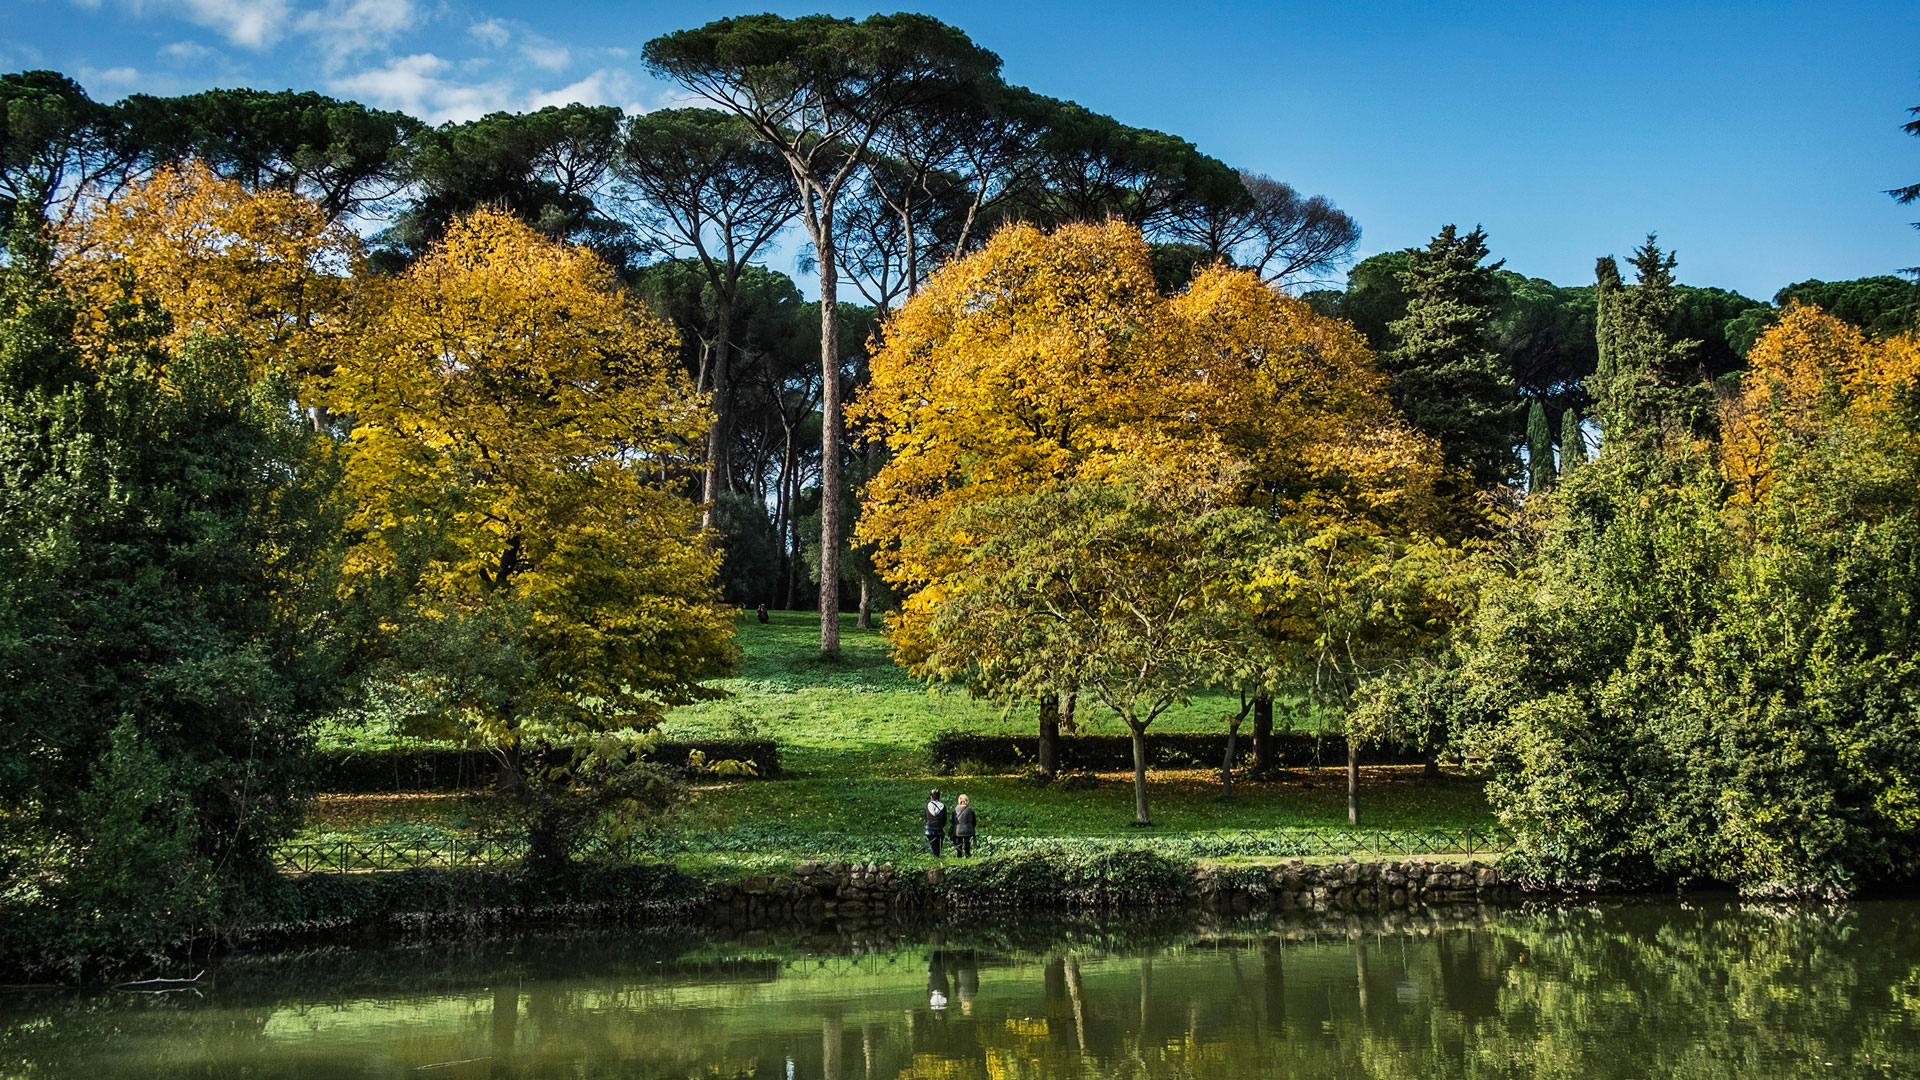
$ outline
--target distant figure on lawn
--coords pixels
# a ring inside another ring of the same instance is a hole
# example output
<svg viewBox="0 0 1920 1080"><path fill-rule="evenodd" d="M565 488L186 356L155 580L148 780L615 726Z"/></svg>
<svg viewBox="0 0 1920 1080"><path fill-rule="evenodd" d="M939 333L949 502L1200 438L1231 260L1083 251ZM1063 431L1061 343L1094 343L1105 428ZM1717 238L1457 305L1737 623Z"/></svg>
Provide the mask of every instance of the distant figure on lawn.
<svg viewBox="0 0 1920 1080"><path fill-rule="evenodd" d="M926 839L931 854L937 858L941 856L941 847L943 835L947 828L949 812L947 806L941 800L938 788L930 791L930 798L924 809L924 823Z"/></svg>
<svg viewBox="0 0 1920 1080"><path fill-rule="evenodd" d="M757 609L758 623L765 624L770 621L768 605L762 602Z"/></svg>
<svg viewBox="0 0 1920 1080"><path fill-rule="evenodd" d="M971 856L971 845L976 829L976 815L969 803L968 795L960 794L952 813L951 833L956 856L964 858Z"/></svg>

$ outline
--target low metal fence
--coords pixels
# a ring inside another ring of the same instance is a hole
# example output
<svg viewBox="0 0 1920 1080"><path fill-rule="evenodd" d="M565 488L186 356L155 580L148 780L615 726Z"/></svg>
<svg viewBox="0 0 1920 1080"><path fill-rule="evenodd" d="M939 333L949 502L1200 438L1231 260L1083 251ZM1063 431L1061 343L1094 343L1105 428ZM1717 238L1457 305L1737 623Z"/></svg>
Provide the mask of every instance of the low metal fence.
<svg viewBox="0 0 1920 1080"><path fill-rule="evenodd" d="M1287 829L1170 835L1058 836L1007 834L976 837L973 847L975 857L1060 848L1089 853L1111 850L1143 850L1192 859L1444 856L1473 856L1499 853L1511 846L1512 836L1499 829L1464 828L1419 830ZM923 837L897 834L814 833L786 836L771 831L719 831L705 833L587 838L575 852L576 858L591 862L828 860L897 862L928 854ZM284 844L275 851L277 866L289 873L390 871L404 869L503 866L524 860L528 849L524 838L475 835L401 839L335 838Z"/></svg>

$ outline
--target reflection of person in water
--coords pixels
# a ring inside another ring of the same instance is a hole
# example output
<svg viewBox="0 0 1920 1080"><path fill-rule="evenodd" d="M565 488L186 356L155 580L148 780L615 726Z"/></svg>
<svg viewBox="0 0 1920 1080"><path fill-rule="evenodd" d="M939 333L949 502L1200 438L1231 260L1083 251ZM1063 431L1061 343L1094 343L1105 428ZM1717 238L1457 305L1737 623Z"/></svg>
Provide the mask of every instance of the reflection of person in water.
<svg viewBox="0 0 1920 1080"><path fill-rule="evenodd" d="M928 981L929 1003L932 1010L937 1017L944 1017L948 1001L949 988L945 955L939 950L934 950L929 953Z"/></svg>
<svg viewBox="0 0 1920 1080"><path fill-rule="evenodd" d="M971 1016L974 997L978 990L979 980L975 956L973 950L965 950L956 954L950 964L954 968L955 988L962 1014Z"/></svg>

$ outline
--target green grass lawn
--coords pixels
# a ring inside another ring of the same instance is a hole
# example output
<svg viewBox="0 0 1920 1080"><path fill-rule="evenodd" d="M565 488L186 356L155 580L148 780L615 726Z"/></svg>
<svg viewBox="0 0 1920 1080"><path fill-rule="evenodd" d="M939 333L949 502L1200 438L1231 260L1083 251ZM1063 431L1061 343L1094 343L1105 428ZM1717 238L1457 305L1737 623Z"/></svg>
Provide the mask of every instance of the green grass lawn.
<svg viewBox="0 0 1920 1080"><path fill-rule="evenodd" d="M935 775L923 753L931 737L945 730L1032 737L1038 718L1032 706L1009 710L951 687L927 688L892 663L885 638L843 619L841 659L824 663L817 654L817 616L779 611L764 627L750 616L741 624L742 671L718 684L730 697L670 712L661 733L670 738L762 736L781 743L785 777L697 785L679 816L689 865L719 869L777 867L807 856L882 857L913 864L927 790L938 786L948 798L967 792L978 813L986 850L1037 843L1125 843L1231 858L1235 835L1346 830L1346 782L1343 769L1296 770L1274 780L1236 783L1234 799L1224 801L1216 772L1160 769L1149 777L1153 827L1134 829L1131 774L1106 772L1082 784L1037 786L1016 775ZM1416 767L1367 767L1361 784L1365 832L1488 829L1495 823L1478 781L1452 770L1431 778ZM484 825L484 803L450 796L328 796L314 803L303 836L312 839L358 835L424 839L466 832ZM1201 697L1158 718L1153 732L1220 732L1239 703L1218 695ZM1082 709L1082 732L1123 735L1120 720L1096 706Z"/></svg>
<svg viewBox="0 0 1920 1080"><path fill-rule="evenodd" d="M855 616L843 614L841 658L822 662L818 652L818 616L810 612L772 612L770 624L760 625L750 614L742 620L737 640L744 655L739 675L713 683L733 695L729 699L672 710L661 732L668 738L765 737L780 741L786 769L800 777L915 776L926 771L921 753L934 735L946 731L1027 736L1037 733L1037 705L1027 703L1011 709L993 701L974 699L962 687L927 687L892 662L889 644L878 630L857 630ZM1153 723L1155 732L1221 732L1240 704L1226 695L1202 695L1185 705L1176 705ZM1126 734L1125 725L1110 711L1084 700L1080 709L1081 730L1088 734ZM1296 726L1308 726L1310 719L1295 717Z"/></svg>

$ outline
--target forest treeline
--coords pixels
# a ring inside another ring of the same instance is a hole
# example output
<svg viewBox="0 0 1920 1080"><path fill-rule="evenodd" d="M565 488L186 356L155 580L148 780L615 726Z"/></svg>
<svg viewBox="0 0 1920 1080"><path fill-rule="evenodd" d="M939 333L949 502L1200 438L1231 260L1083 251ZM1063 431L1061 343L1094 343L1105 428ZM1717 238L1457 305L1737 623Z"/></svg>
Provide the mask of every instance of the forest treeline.
<svg viewBox="0 0 1920 1080"><path fill-rule="evenodd" d="M269 852L298 825L314 721L344 707L383 708L412 734L488 747L503 766L502 818L524 832L536 872L562 876L586 831L644 828L679 792L635 740L734 666L737 605L819 606L823 658L836 654L840 609L884 607L897 657L915 671L1036 712L1041 750L1092 703L1116 712L1135 735L1137 821L1148 824L1145 738L1165 708L1202 690L1238 695L1255 771L1268 769L1274 724L1310 708L1344 735L1472 756L1537 873L1583 883L1711 878L1760 892L1841 893L1912 872L1920 841L1915 605L1920 595L1914 287L1895 277L1788 285L1771 304L1682 284L1654 237L1574 288L1508 273L1483 230L1444 226L1426 246L1367 258L1331 289L1360 232L1330 201L1209 158L1190 144L1004 83L997 58L937 20L732 18L650 41L644 62L712 106L640 115L578 105L438 126L309 93L237 90L99 104L55 72L0 75L0 185L8 201L0 353L0 861L11 951L161 941L252 914L273 891ZM787 229L804 235L817 304L765 260Z"/></svg>
<svg viewBox="0 0 1920 1080"><path fill-rule="evenodd" d="M432 127L412 117L310 92L233 90L95 103L70 77L40 70L0 76L0 220L22 207L58 223L167 166L195 160L248 188L297 192L370 239L367 268L392 274L418 258L459 215L484 206L506 209L550 237L589 246L680 335L682 363L716 410L698 493L729 542L721 580L731 602L789 608L817 607L822 526L820 310L769 260L779 237L803 231L801 188L780 145L760 137L777 104L743 101L716 76L697 75L696 93L718 93L748 109L688 108L628 117L615 108L573 105ZM1300 294L1317 310L1351 321L1381 353L1393 344L1389 326L1405 313L1407 250L1372 256L1347 271L1343 289L1327 288L1360 239L1359 225L1327 199L1216 160L1176 136L1143 129L1002 82L994 59L948 28L904 18L844 27L797 20L782 29L825 50L852 47L831 34L862 34L900 50L891 77L926 82L847 117L865 143L837 192L832 222L835 275L854 295L836 306L834 361L843 399L863 382L866 344L881 321L953 254L975 249L1002 223L1128 220L1148 234L1159 283L1172 288L1222 258ZM1527 403L1540 400L1553 422L1592 403L1581 385L1596 365L1593 286L1557 284L1497 269L1493 341L1506 390L1480 478L1521 479ZM1781 288L1770 305L1721 289L1678 286L1674 334L1701 343L1697 360L1710 378L1737 371L1756 334L1791 301L1809 302L1882 334L1913 321L1912 287L1903 278L1888 276L1836 283L1806 281ZM863 553L846 551L838 604L867 610L882 599ZM836 470L855 486L874 464L854 445ZM752 20L733 20L709 36L721 44L757 31ZM828 71L847 96L860 92L858 76ZM837 497L845 514L858 513L849 488ZM794 39L761 46L793 50Z"/></svg>

